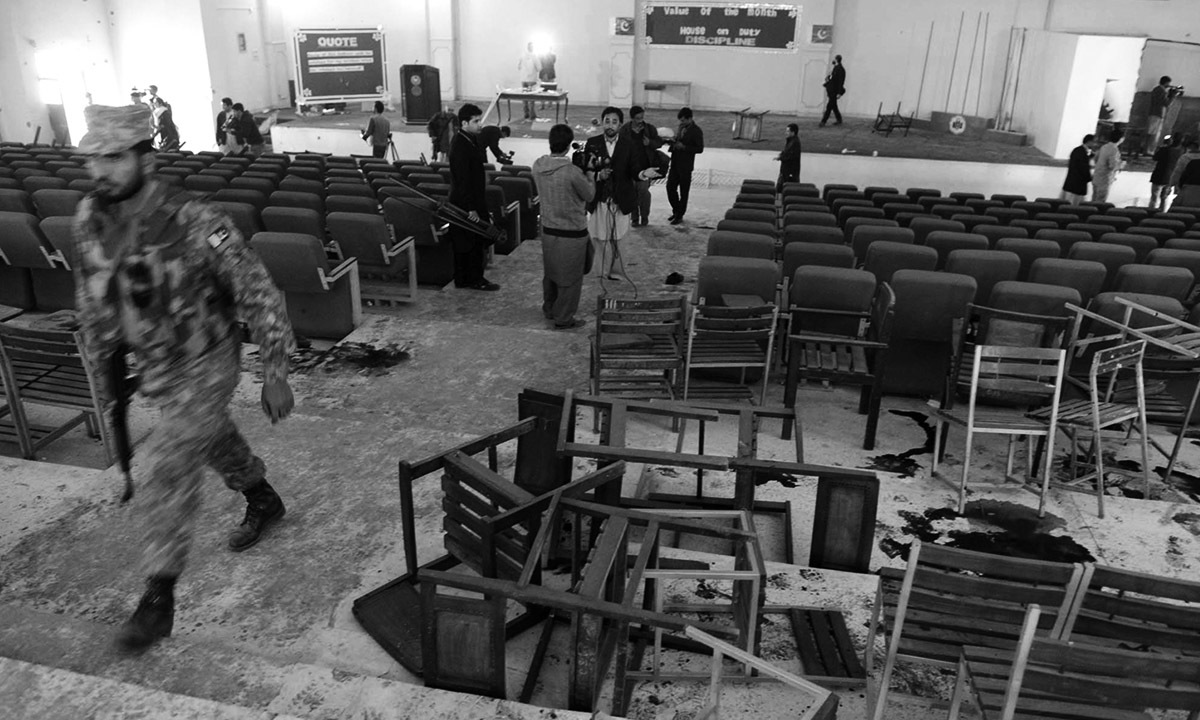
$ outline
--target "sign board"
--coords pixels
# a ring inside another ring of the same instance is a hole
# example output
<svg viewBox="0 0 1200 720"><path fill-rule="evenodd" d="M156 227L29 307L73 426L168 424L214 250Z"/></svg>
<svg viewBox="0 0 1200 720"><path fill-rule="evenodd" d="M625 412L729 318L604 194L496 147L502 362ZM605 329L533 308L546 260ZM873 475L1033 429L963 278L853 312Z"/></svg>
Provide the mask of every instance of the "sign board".
<svg viewBox="0 0 1200 720"><path fill-rule="evenodd" d="M646 45L676 47L732 48L790 52L798 51L796 35L800 22L800 7L793 5L742 4L696 4L651 2L646 5Z"/></svg>
<svg viewBox="0 0 1200 720"><path fill-rule="evenodd" d="M381 99L386 91L386 59L382 32L377 29L315 29L297 31L295 37L297 103L302 104Z"/></svg>

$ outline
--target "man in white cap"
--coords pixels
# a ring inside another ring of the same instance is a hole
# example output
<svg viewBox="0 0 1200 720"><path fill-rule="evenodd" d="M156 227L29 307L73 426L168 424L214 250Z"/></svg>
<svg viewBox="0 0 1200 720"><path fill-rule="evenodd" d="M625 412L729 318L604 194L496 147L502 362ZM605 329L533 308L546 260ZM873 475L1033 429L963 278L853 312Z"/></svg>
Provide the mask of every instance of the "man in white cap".
<svg viewBox="0 0 1200 720"><path fill-rule="evenodd" d="M233 424L227 407L238 381L240 340L236 319L247 321L264 363L261 407L273 423L287 416L295 403L287 382L288 356L295 343L281 293L229 218L211 205L157 180L146 105L116 107L93 105L84 108L88 131L79 144L97 188L81 203L74 224L73 266L76 279L76 302L86 352L111 398L121 391L108 369L129 351L139 372L139 392L162 412L144 455L145 490L142 505L146 519L143 567L149 585L132 617L121 627L116 644L126 651L141 651L172 632L175 582L183 570L195 522L204 464L221 473L227 486L246 495L247 509L242 524L229 536L229 548L238 552L254 545L268 525L284 515L284 503L265 479L265 467Z"/></svg>

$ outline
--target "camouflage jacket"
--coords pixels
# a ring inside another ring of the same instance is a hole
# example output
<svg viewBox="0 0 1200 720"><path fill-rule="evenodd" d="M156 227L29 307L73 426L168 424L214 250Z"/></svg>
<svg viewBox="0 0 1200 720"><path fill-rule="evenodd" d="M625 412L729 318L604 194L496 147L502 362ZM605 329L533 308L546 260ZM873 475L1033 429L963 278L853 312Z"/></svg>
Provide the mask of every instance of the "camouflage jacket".
<svg viewBox="0 0 1200 720"><path fill-rule="evenodd" d="M101 374L107 368L115 348L123 342L132 351L139 371L141 392L152 397L188 381L216 353L237 351L236 319L248 323L253 341L259 345L266 380L286 379L289 353L294 349L294 338L282 294L228 217L211 205L153 181L142 193L106 212L91 195L83 200L75 217L72 259L76 282L76 303L87 355Z"/></svg>

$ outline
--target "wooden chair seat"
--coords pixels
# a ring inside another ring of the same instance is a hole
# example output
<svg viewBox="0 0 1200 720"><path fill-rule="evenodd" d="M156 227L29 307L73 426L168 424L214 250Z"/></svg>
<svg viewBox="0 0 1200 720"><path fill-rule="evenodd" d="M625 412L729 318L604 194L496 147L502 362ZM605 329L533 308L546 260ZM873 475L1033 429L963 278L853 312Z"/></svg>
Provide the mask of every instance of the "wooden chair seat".
<svg viewBox="0 0 1200 720"><path fill-rule="evenodd" d="M762 373L761 403L765 405L770 361L773 354L774 333L778 322L777 310L774 305L742 306L732 307L707 305L702 302L694 308L689 324L687 345L685 351L684 384L683 398L687 400L691 386L691 371L697 368L741 368L743 384L747 368L761 367Z"/></svg>
<svg viewBox="0 0 1200 720"><path fill-rule="evenodd" d="M683 340L686 300L683 296L635 300L602 296L597 299L596 331L592 338L590 379L592 393L639 399L665 398L674 400L679 375L683 367Z"/></svg>

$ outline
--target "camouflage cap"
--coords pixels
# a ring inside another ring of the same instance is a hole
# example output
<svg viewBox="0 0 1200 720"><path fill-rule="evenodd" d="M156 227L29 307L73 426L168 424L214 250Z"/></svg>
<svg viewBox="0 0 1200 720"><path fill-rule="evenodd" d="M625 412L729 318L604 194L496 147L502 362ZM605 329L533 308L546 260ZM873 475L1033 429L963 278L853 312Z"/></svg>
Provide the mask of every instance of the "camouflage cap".
<svg viewBox="0 0 1200 720"><path fill-rule="evenodd" d="M143 104L116 107L99 105L90 105L83 108L88 131L81 140L78 148L81 153L92 155L103 155L119 153L129 149L141 142L152 139L150 123L151 109Z"/></svg>

